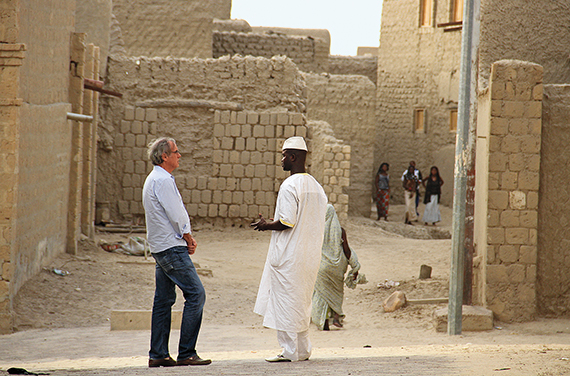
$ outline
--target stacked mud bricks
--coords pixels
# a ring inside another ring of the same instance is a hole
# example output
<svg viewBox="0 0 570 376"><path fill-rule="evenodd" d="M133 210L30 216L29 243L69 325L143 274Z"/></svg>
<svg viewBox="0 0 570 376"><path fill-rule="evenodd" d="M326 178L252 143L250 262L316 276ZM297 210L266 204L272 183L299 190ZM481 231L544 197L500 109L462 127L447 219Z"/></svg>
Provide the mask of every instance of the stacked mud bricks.
<svg viewBox="0 0 570 376"><path fill-rule="evenodd" d="M350 185L351 149L350 145L338 143L332 144L325 144L324 149L323 173L322 184L330 203L334 205L338 215L342 219L347 218L348 214L349 195L345 193L346 188Z"/></svg>
<svg viewBox="0 0 570 376"><path fill-rule="evenodd" d="M124 112L124 117L119 126L114 142L124 160L124 173L122 176L122 199L118 201L119 212L122 216L143 215L144 211L142 204L142 187L146 176L152 169L152 165L147 156L147 145L157 137L157 109L126 106Z"/></svg>
<svg viewBox="0 0 570 376"><path fill-rule="evenodd" d="M212 128L212 157L210 175L189 175L177 176L177 183L189 214L194 219L223 224L247 222L261 214L266 217L273 216L277 193L281 183L290 174L281 168L281 151L284 140L292 136L308 137L305 117L300 113L215 110ZM122 196L118 204L120 214L126 218L143 215L142 198L142 186L147 175L152 168L146 153L146 145L157 137L158 118L160 113L156 108L144 108L127 106L114 143L125 161L122 182ZM324 176L321 181L329 199L335 206L341 217L346 217L348 208L348 195L342 192L350 183L350 146L342 144L326 144L324 152ZM313 146L308 139L309 149Z"/></svg>
<svg viewBox="0 0 570 376"><path fill-rule="evenodd" d="M493 64L491 73L490 94L490 115L488 205L486 276L486 303L500 321L522 321L532 319L536 311L537 240L538 212L538 200L542 122L543 70L539 65L517 61L500 61Z"/></svg>
<svg viewBox="0 0 570 376"><path fill-rule="evenodd" d="M1 43L0 48L0 179L0 228L0 333L6 333L12 330L10 282L12 278L13 270L12 258L16 253L16 201L18 182L18 158L19 142L18 135L20 112L20 108L22 104L22 99L18 97L20 85L20 67L25 56L25 45L19 44Z"/></svg>
<svg viewBox="0 0 570 376"><path fill-rule="evenodd" d="M217 31L213 33L213 57L216 58L227 55L232 56L238 54L244 56L249 55L270 58L274 56L284 55L290 58L298 66L300 70L307 71L321 72L328 70L328 62L330 49L327 43L323 40L316 38L275 34L265 34Z"/></svg>

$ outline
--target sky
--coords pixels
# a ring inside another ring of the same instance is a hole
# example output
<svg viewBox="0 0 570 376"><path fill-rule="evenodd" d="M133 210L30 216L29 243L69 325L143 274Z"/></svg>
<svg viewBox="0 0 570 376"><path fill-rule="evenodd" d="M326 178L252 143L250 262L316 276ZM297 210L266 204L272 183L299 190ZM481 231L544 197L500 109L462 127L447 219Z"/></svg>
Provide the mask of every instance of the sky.
<svg viewBox="0 0 570 376"><path fill-rule="evenodd" d="M232 10L231 15L233 19L244 19L252 26L274 26L296 28L321 28L328 29L331 35L331 55L356 55L358 46L365 46L378 47L379 40L382 0L351 0L347 1L333 0L232 0Z"/></svg>

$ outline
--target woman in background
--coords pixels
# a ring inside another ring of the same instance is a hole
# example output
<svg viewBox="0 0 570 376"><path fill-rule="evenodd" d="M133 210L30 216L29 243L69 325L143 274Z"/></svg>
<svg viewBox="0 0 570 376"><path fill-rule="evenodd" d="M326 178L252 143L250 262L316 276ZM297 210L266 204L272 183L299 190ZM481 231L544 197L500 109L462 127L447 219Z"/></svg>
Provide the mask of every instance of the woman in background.
<svg viewBox="0 0 570 376"><path fill-rule="evenodd" d="M355 252L349 247L345 230L341 226L333 205L328 204L325 220L325 230L323 242L321 262L312 299L311 319L317 326L319 330L329 330L329 319L332 319L332 326L343 327L342 321L344 317L342 306L344 298L344 283L348 287L354 289L357 284L362 284L367 282L363 273L359 274L360 264ZM352 269L346 274L349 265Z"/></svg>
<svg viewBox="0 0 570 376"><path fill-rule="evenodd" d="M376 204L377 210L377 220L379 220L383 217L387 221L388 212L389 204L389 177L388 173L389 169L389 163L382 163L379 168L377 174L376 173L375 186L376 190L374 200Z"/></svg>
<svg viewBox="0 0 570 376"><path fill-rule="evenodd" d="M415 173L415 167L411 164L403 177L403 183L405 203L406 207L405 216L405 224L412 224L412 221L417 221L417 217L415 205L415 200L417 192L417 187L420 182L418 177Z"/></svg>
<svg viewBox="0 0 570 376"><path fill-rule="evenodd" d="M423 180L423 184L426 190L424 199L425 209L423 217L423 221L426 225L430 223L434 224L441 221L439 205L441 194L441 187L444 183L443 179L440 177L438 168L436 166L432 166L430 170L430 174L428 178Z"/></svg>

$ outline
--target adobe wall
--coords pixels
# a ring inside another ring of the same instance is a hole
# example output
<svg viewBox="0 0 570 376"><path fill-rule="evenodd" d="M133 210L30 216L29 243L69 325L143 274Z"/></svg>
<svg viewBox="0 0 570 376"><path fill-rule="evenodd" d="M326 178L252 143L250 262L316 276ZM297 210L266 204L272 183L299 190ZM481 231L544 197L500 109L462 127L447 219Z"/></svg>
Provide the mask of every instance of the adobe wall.
<svg viewBox="0 0 570 376"><path fill-rule="evenodd" d="M213 0L211 1L212 5L211 5L213 13L212 14L213 17L219 19L230 19L231 17L231 13L232 1L230 0Z"/></svg>
<svg viewBox="0 0 570 376"><path fill-rule="evenodd" d="M112 219L121 221L130 220L139 223L143 222L142 186L151 166L146 156L146 145L158 136L170 136L175 138L182 153L181 165L174 174L188 211L194 220L221 224L249 222L260 213L266 216L273 215L276 194L281 181L288 175L280 168L281 146L285 138L295 135L306 136L307 132L303 111L306 105L303 92L305 84L295 64L288 58L225 57L218 59L127 58L114 56L110 59L108 74L113 89L123 93L122 101L107 98L102 108L102 127L99 134L101 139L98 157L98 179L97 202L110 204Z"/></svg>
<svg viewBox="0 0 570 376"><path fill-rule="evenodd" d="M322 120L330 124L336 138L344 140L351 148L351 159L350 186L344 189L349 195L349 214L370 217L370 212L374 172L374 142L376 135L374 114L376 89L375 85L364 76L348 75L304 74L307 85L307 117L311 120Z"/></svg>
<svg viewBox="0 0 570 376"><path fill-rule="evenodd" d="M107 57L109 53L111 28L112 0L77 0L77 6L75 17L75 32L82 33L86 33L86 43L91 43L99 47L100 51L100 68L98 73L103 76L106 70Z"/></svg>
<svg viewBox="0 0 570 376"><path fill-rule="evenodd" d="M247 55L271 58L272 56L285 55L298 65L300 70L320 72L327 71L328 67L329 51L329 47L323 39L318 39L301 36L292 36L280 34L265 34L234 32L213 32L213 57L217 58L222 56Z"/></svg>
<svg viewBox="0 0 570 376"><path fill-rule="evenodd" d="M570 233L567 228L570 221L569 180L566 171L570 161L570 151L568 147L570 135L570 125L567 121L570 117L570 85L545 85L544 90L543 115L543 126L540 163L541 167L539 199L538 256L538 271L537 282L539 290L538 299L539 313L546 315L570 315L570 276L568 272L570 265Z"/></svg>
<svg viewBox="0 0 570 376"><path fill-rule="evenodd" d="M502 60L492 65L489 91L480 101L477 135L475 214L474 303L488 307L498 320L506 322L532 320L537 312L537 256L545 249L537 247L539 215L539 177L545 173L541 167L541 133L542 129L543 71L541 66L532 63L510 60ZM549 218L541 217L541 222L550 220L552 213Z"/></svg>
<svg viewBox="0 0 570 376"><path fill-rule="evenodd" d="M8 222L0 222L3 235L0 245L0 332L11 331L10 309L12 299L24 282L35 274L57 254L65 250L67 207L67 194L70 154L70 124L65 117L70 108L68 101L68 92L70 57L70 37L74 24L75 0L44 1L4 1L0 7L2 18L0 59L2 63L0 113L2 181L3 187L0 201L8 216Z"/></svg>
<svg viewBox="0 0 570 376"><path fill-rule="evenodd" d="M390 163L391 187L391 201L395 203L403 203L403 192L400 181L401 174L407 167L410 160L415 160L419 169L426 175L430 166L441 160L440 151L455 143L455 133L449 130L450 109L457 108L458 95L461 31L437 27L437 24L449 22L449 1L434 0L435 18L432 27L419 27L419 2L415 0L385 0L383 5L378 63L377 97L378 109L376 126L379 132L375 146L374 170L383 162ZM414 111L416 109L425 109L427 114L426 131L422 133L414 133ZM453 180L446 180L442 193L442 204L452 205ZM455 157L452 151L445 160L451 160ZM441 171L447 174L447 167L439 165Z"/></svg>
<svg viewBox="0 0 570 376"><path fill-rule="evenodd" d="M377 81L378 69L378 60L376 56L351 56L331 55L329 58L329 66L328 73L342 75L362 75L368 77L375 85Z"/></svg>
<svg viewBox="0 0 570 376"><path fill-rule="evenodd" d="M481 2L481 26L479 50L480 54L480 74L479 83L480 87L487 87L491 64L499 59L515 59L533 62L542 65L544 69L544 82L550 84L570 82L570 69L568 65L568 45L570 45L570 31L567 26L567 20L570 14L570 4L565 0L557 0L545 2L530 2L523 0L487 0Z"/></svg>
<svg viewBox="0 0 570 376"><path fill-rule="evenodd" d="M159 56L194 57L207 58L212 57L212 21L214 17L214 6L220 2L205 0L113 0L113 13L120 26L127 56Z"/></svg>

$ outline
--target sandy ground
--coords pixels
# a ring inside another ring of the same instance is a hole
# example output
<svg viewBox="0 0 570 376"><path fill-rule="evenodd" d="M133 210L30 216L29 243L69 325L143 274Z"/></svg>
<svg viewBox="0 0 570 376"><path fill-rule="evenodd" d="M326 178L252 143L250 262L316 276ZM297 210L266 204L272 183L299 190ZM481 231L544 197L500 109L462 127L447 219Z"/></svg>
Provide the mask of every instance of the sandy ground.
<svg viewBox="0 0 570 376"><path fill-rule="evenodd" d="M470 374L496 374L501 367L513 374L554 375L570 373L570 320L542 319L526 324L495 323L495 329L485 332L464 332L460 337L434 331L433 312L445 305L421 305L407 306L393 313L384 313L380 303L396 289L381 289L377 285L387 280L399 282L399 288L410 299L447 297L451 239L425 239L430 234L442 237L451 230L451 209L442 207L443 221L436 226L403 225L403 206L392 206L389 223L360 218L350 218L343 223L351 246L357 253L369 283L353 290L345 289L345 315L344 328L322 333L311 327L315 359L335 357L421 356L449 354L461 361L467 359L466 367L475 367ZM69 369L65 362L70 361L77 367L79 359L85 359L91 350L98 358L119 358L117 367L128 358L127 364L144 366L148 349L148 331L109 332L110 310L151 309L154 286L154 263L138 257L106 252L94 244L85 243L77 256L61 255L22 287L15 301L17 334L0 337L0 370L15 362L50 369ZM202 268L211 270L214 276L202 278L207 294L203 325L198 345L199 351L217 360L257 359L274 354L278 349L274 331L262 327L261 318L252 312L266 254L270 235L239 227L220 229L204 226L195 226L195 236L199 245L193 259ZM113 342L113 350L103 346L97 349L78 340L77 344L52 345L72 337ZM421 264L433 266L432 279L418 280ZM97 238L109 241L127 240L127 235L98 233ZM53 268L69 271L69 276L59 276L52 272ZM173 333L171 352L175 355L178 335ZM183 299L179 296L174 309L181 309ZM82 368L97 368L94 362ZM460 374L454 371L439 374Z"/></svg>

